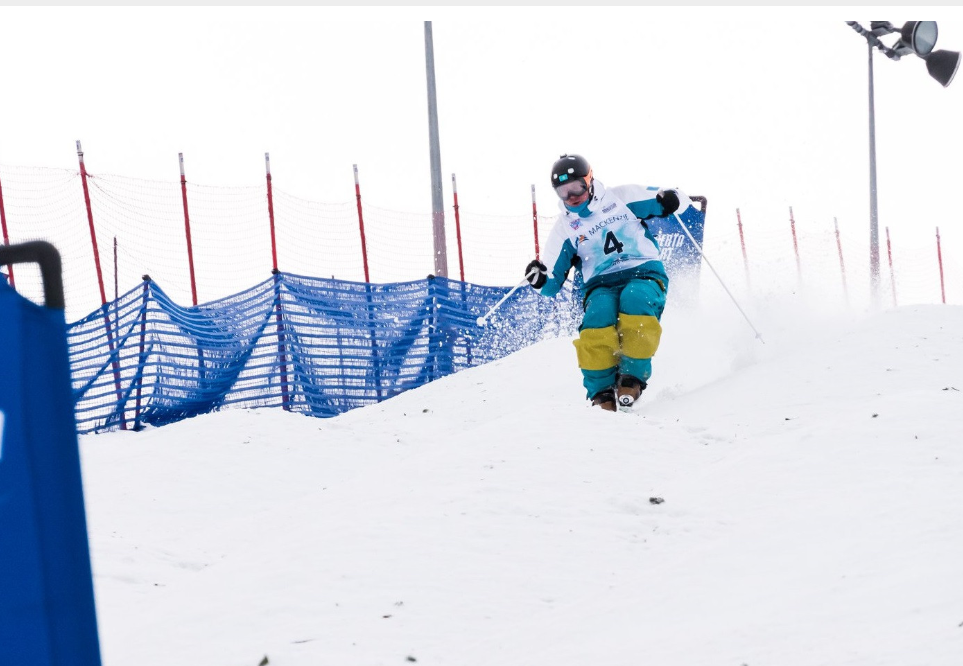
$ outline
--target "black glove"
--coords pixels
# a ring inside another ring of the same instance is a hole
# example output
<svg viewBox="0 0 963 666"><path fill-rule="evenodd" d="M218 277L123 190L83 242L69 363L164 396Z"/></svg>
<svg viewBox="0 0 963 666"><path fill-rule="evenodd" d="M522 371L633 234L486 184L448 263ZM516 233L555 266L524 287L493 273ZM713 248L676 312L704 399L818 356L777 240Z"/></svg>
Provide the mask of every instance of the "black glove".
<svg viewBox="0 0 963 666"><path fill-rule="evenodd" d="M661 190L656 196L657 202L662 205L664 211L662 217L670 215L674 213L679 209L680 201L678 194L676 190L668 189L670 190Z"/></svg>
<svg viewBox="0 0 963 666"><path fill-rule="evenodd" d="M546 283L548 274L547 267L537 259L529 263L525 270L526 279L533 288L538 289L542 287Z"/></svg>

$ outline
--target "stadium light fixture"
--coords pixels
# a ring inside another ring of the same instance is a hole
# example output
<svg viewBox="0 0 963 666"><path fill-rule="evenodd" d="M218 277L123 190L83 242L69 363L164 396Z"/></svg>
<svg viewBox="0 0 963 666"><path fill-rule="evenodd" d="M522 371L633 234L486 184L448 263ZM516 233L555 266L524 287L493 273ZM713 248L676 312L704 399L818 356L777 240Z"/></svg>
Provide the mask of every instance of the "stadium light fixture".
<svg viewBox="0 0 963 666"><path fill-rule="evenodd" d="M930 54L935 46L938 35L937 23L933 21L911 21L904 24L900 32L900 42L906 45L917 55L924 58Z"/></svg>
<svg viewBox="0 0 963 666"><path fill-rule="evenodd" d="M926 65L928 73L943 86L946 87L952 82L959 68L961 56L960 52L941 50L937 50L926 56Z"/></svg>
<svg viewBox="0 0 963 666"><path fill-rule="evenodd" d="M876 167L874 87L873 72L873 49L878 49L891 60L899 60L906 55L915 55L925 60L928 74L946 88L953 80L960 65L960 52L935 49L938 33L936 21L908 21L899 29L887 21L872 21L868 30L857 21L846 21L848 25L867 40L868 48L869 126L870 143L870 264L871 294L874 307L879 305L879 247ZM899 39L891 46L884 44L879 37L899 33Z"/></svg>

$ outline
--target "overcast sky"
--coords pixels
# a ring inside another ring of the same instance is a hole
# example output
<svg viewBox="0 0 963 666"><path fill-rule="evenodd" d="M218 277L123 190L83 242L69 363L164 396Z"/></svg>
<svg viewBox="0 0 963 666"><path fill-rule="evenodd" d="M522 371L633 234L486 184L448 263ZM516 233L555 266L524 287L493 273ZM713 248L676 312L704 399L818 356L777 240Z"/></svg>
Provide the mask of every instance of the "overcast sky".
<svg viewBox="0 0 963 666"><path fill-rule="evenodd" d="M799 224L831 228L835 216L844 232L868 239L867 42L844 23L845 19L888 19L898 26L912 18L936 19L941 30L937 48L963 50L963 9L946 7L749 8L575 7L477 8L187 7L165 8L0 7L0 164L76 168L75 140L82 140L89 172L175 181L179 178L177 154L183 151L189 182L207 185L250 185L264 183L264 152L270 152L275 187L311 200L337 203L354 199L352 164L359 164L364 198L379 207L416 212L431 208L425 63L424 20L432 20L446 205L450 206L450 174L457 173L461 208L479 213L524 215L530 208L530 185L536 184L540 211L550 215L556 204L547 184L550 165L562 151L585 154L602 182L673 186L709 197L709 228L735 234L735 207L740 207L746 225L787 225L790 204ZM945 89L927 75L924 62L912 55L896 62L875 54L880 229L889 225L900 242L931 244L935 224L940 224L949 261L963 261L963 225L956 201L961 175L963 80Z"/></svg>

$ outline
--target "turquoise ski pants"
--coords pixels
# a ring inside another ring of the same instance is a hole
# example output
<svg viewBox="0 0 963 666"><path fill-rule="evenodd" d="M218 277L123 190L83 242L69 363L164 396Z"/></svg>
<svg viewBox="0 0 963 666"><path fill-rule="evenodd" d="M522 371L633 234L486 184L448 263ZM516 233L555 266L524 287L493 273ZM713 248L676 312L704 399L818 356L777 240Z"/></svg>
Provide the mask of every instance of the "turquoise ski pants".
<svg viewBox="0 0 963 666"><path fill-rule="evenodd" d="M660 320L666 304L666 292L660 280L635 278L629 281L623 286L597 287L590 292L585 302L585 312L578 339L574 343L588 399L601 391L614 386L618 375L630 375L647 382L652 372L651 360L658 348L662 331Z"/></svg>

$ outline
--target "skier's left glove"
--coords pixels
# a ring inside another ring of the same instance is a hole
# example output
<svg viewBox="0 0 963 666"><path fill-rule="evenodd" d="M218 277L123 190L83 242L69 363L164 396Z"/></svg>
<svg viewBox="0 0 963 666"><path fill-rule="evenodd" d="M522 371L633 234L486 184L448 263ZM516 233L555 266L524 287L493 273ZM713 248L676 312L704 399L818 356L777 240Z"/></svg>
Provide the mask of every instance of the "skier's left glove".
<svg viewBox="0 0 963 666"><path fill-rule="evenodd" d="M669 189L667 190L660 190L656 196L656 200L663 208L663 215L659 217L665 217L677 212L680 206L680 199L678 191L673 189Z"/></svg>
<svg viewBox="0 0 963 666"><path fill-rule="evenodd" d="M548 274L547 267L537 259L529 263L525 270L525 276L530 285L535 289L539 289L546 283Z"/></svg>

